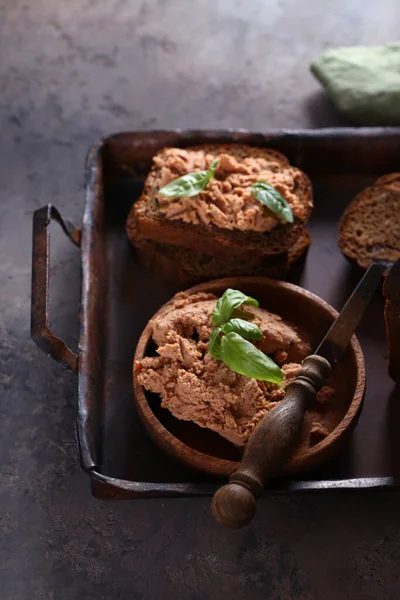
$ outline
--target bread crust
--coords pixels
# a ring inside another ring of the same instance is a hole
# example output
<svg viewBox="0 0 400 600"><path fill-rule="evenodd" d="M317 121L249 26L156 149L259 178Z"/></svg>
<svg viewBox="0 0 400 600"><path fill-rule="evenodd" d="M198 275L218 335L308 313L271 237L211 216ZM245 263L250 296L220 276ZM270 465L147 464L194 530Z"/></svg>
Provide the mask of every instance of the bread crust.
<svg viewBox="0 0 400 600"><path fill-rule="evenodd" d="M294 244L288 250L288 257L289 269L294 266L299 262L304 259L312 242L311 235L307 230L304 230Z"/></svg>
<svg viewBox="0 0 400 600"><path fill-rule="evenodd" d="M382 260L391 263L400 258L400 173L392 173L380 177L372 186L365 189L361 192L349 203L340 220L338 240L341 251L350 261L355 262L365 270L373 261Z"/></svg>

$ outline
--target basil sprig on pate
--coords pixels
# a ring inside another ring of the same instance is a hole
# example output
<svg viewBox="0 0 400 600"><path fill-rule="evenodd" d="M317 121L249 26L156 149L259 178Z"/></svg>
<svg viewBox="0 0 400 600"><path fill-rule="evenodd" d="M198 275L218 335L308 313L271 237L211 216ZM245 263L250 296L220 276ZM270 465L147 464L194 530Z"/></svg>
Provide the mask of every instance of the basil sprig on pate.
<svg viewBox="0 0 400 600"><path fill-rule="evenodd" d="M272 185L264 181L256 181L252 187L252 194L255 198L272 211L277 214L287 222L292 223L294 220L292 210L286 198Z"/></svg>
<svg viewBox="0 0 400 600"><path fill-rule="evenodd" d="M256 341L261 339L263 334L257 325L243 319L234 317L234 310L245 304L259 306L258 301L237 290L227 289L222 297L218 299L212 314L212 322L215 327L210 337L208 349L211 355L217 360L221 360L230 368L237 373L254 379L268 381L280 385L283 379L283 373L275 362L252 344L248 339Z"/></svg>
<svg viewBox="0 0 400 600"><path fill-rule="evenodd" d="M173 199L178 198L193 197L201 192L213 178L218 165L219 160L214 160L208 169L194 172L185 175L173 180L160 189L159 193L165 196Z"/></svg>

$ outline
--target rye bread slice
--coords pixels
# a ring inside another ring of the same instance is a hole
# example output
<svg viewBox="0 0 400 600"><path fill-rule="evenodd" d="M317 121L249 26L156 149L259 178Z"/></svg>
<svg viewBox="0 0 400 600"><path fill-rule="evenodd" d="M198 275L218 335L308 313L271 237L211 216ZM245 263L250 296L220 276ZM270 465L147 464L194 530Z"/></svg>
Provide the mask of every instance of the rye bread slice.
<svg viewBox="0 0 400 600"><path fill-rule="evenodd" d="M388 369L390 377L399 384L400 382L400 260L398 260L388 272L385 278L383 288L383 294L386 299L384 312L386 328L386 334L388 345Z"/></svg>
<svg viewBox="0 0 400 600"><path fill-rule="evenodd" d="M274 168L279 172L283 172L289 179L293 179L293 193L296 199L297 209L293 225L282 221L265 207L266 214L274 219L271 231L243 230L217 226L213 223L205 224L192 224L179 219L166 218L161 211L157 195L160 188L161 167L154 164L146 180L142 195L132 208L128 216L126 228L129 239L136 246L143 240L187 248L207 254L214 253L229 258L240 257L244 249L262 254L280 254L292 246L299 236L308 220L312 209L312 187L309 178L301 171L291 166L284 155L274 150L235 144L202 145L184 149L195 152L202 151L207 154L209 164L213 157L227 154L239 162L247 157L263 158L274 163ZM155 156L161 165L166 152L171 149L165 148ZM208 202L207 187L198 197ZM217 170L215 178L224 177L224 171Z"/></svg>
<svg viewBox="0 0 400 600"><path fill-rule="evenodd" d="M142 240L138 248L139 259L144 265L162 276L166 280L178 281L182 285L190 285L213 279L232 276L263 276L278 279L285 279L290 269L298 265L305 256L311 241L311 236L305 229L292 248L281 254L260 257L258 261L250 261L247 254L243 254L241 261L222 258L218 256L200 253L189 249Z"/></svg>
<svg viewBox="0 0 400 600"><path fill-rule="evenodd" d="M339 246L344 255L349 259L356 262L361 268L366 269L373 261L382 260L391 263L400 258L400 173L391 173L380 178L370 187L365 189L352 200L342 215L339 226Z"/></svg>

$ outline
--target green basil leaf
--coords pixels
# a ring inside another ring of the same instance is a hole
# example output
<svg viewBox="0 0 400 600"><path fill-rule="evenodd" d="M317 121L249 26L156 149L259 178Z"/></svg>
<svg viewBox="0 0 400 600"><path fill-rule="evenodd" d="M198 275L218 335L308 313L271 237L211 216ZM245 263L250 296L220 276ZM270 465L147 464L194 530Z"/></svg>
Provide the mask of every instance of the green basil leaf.
<svg viewBox="0 0 400 600"><path fill-rule="evenodd" d="M221 360L221 354L220 343L221 341L220 334L222 330L219 326L218 328L214 329L210 337L208 348L209 353L217 360Z"/></svg>
<svg viewBox="0 0 400 600"><path fill-rule="evenodd" d="M272 185L263 181L256 181L252 187L252 193L259 201L281 217L286 221L290 223L294 221L292 210L286 198Z"/></svg>
<svg viewBox="0 0 400 600"><path fill-rule="evenodd" d="M223 336L220 343L221 347L221 356L224 363L238 374L259 380L267 381L279 384L283 381L283 374L280 368L266 355L258 349L250 342L244 339L238 334L232 332Z"/></svg>
<svg viewBox="0 0 400 600"><path fill-rule="evenodd" d="M208 169L187 174L172 181L167 184L159 190L159 193L170 198L177 198L192 197L200 193L214 177L214 174L219 162L218 159L213 161Z"/></svg>
<svg viewBox="0 0 400 600"><path fill-rule="evenodd" d="M227 322L234 310L243 304L249 304L258 307L259 305L258 301L244 294L238 290L228 288L218 300L214 308L212 315L212 322L214 326L218 326Z"/></svg>
<svg viewBox="0 0 400 600"><path fill-rule="evenodd" d="M209 169L207 169L213 172L214 175L216 169L217 169L219 163L219 159L216 159L211 163Z"/></svg>
<svg viewBox="0 0 400 600"><path fill-rule="evenodd" d="M248 310L242 307L239 307L234 310L231 315L231 319L234 318L239 318L250 322L254 321L255 315Z"/></svg>
<svg viewBox="0 0 400 600"><path fill-rule="evenodd" d="M247 321L240 318L232 318L225 324L221 328L223 333L227 334L231 332L236 333L244 338L254 340L259 340L262 338L263 334L259 327L257 325Z"/></svg>

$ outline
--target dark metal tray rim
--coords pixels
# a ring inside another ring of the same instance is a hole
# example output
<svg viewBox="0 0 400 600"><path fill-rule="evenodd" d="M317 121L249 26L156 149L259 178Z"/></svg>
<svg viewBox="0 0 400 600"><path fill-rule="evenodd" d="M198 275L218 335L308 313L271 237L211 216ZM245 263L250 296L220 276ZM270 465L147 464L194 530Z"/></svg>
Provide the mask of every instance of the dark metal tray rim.
<svg viewBox="0 0 400 600"><path fill-rule="evenodd" d="M89 278L89 261L81 260L82 283L80 312L81 316L79 337L78 374L78 413L76 423L76 435L82 469L91 477L93 495L102 498L114 498L195 497L207 497L213 495L221 483L217 481L170 483L133 481L118 479L98 472L93 447L87 431L88 417L85 400L88 383L88 374L87 365L83 365L81 349L87 347L88 339L87 320L90 309ZM96 191L101 184L97 166L105 145L110 141L134 134L163 135L175 134L182 137L182 142L186 137L201 136L206 140L210 138L229 136L232 141L241 141L242 136L253 136L261 143L283 137L292 138L317 138L326 137L337 140L358 137L366 138L400 136L400 127L365 127L357 128L347 127L343 128L298 129L276 129L255 133L242 129L200 130L181 129L123 132L118 132L98 139L91 147L87 155L85 180L86 194L81 233L81 250L82 256L88 253L93 241L93 213ZM273 495L277 494L369 490L400 490L400 479L396 477L367 477L354 479L297 481L275 480L268 487L268 492ZM38 345L53 358L60 360L55 354L34 338ZM67 234L70 224L60 218L59 222ZM32 296L33 298L34 281L32 281ZM50 205L46 208L50 214ZM34 303L32 299L32 313Z"/></svg>
<svg viewBox="0 0 400 600"><path fill-rule="evenodd" d="M220 486L222 482L188 483L159 483L135 482L104 476L94 469L88 472L92 479L92 483L96 482L103 487L100 497L104 498L108 494L104 492L104 486L110 489L112 499L126 498L128 493L129 498L152 497L211 497ZM385 477L381 478L364 478L337 480L284 481L270 484L268 490L268 495L281 495L297 493L326 492L352 492L364 490L373 491L400 490L400 479L393 477ZM115 488L126 491L120 496ZM96 495L96 485L92 491Z"/></svg>

